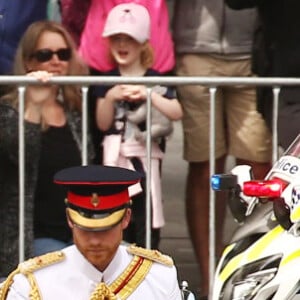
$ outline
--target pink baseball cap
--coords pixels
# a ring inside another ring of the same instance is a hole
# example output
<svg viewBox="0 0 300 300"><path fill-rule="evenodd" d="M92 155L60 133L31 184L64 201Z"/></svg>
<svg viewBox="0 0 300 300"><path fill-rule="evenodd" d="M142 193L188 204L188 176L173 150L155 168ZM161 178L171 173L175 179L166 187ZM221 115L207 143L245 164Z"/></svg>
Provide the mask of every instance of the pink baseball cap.
<svg viewBox="0 0 300 300"><path fill-rule="evenodd" d="M102 35L104 37L109 37L109 36L122 33L130 36L140 43L143 43L149 39L150 35L150 16L147 10L144 6L138 4L132 3L125 3L116 6L110 11L107 17Z"/></svg>

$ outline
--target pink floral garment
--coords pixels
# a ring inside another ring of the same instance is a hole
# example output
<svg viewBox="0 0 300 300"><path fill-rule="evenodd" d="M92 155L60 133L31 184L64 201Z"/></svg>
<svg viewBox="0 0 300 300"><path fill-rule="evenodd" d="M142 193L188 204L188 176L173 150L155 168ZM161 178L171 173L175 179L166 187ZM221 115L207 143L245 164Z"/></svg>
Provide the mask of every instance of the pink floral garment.
<svg viewBox="0 0 300 300"><path fill-rule="evenodd" d="M154 49L155 55L155 61L152 68L162 73L172 70L174 66L174 54L173 43L170 31L169 30L169 15L167 5L165 0L91 0L90 7L84 28L82 34L79 49L80 54L89 66L100 71L108 71L113 67L107 58L108 57L107 42L102 36L102 33L107 14L113 6L122 3L133 2L144 5L148 10L151 17L151 37L150 41Z"/></svg>
<svg viewBox="0 0 300 300"><path fill-rule="evenodd" d="M60 0L62 24L66 27L73 37L78 46L80 42L80 37L84 28L89 9L90 8L91 0Z"/></svg>

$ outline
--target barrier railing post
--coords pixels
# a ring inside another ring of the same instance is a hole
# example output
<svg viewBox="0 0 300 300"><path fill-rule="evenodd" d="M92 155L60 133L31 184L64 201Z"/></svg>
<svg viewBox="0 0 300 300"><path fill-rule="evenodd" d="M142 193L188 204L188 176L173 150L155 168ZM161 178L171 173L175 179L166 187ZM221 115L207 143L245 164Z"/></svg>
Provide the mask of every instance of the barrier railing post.
<svg viewBox="0 0 300 300"><path fill-rule="evenodd" d="M214 276L215 264L215 252L216 254L215 245L215 231L216 227L215 222L215 194L211 187L210 189L209 208L209 277L210 291L212 288L212 284ZM210 137L209 142L210 148L209 152L210 168L210 178L215 172L215 117L216 95L216 91L217 91L216 87L209 87L210 97L210 125L209 129ZM208 183L210 185L210 179ZM211 290L210 293L211 295Z"/></svg>
<svg viewBox="0 0 300 300"><path fill-rule="evenodd" d="M279 98L280 88L278 87L274 87L273 90L273 108L272 127L272 164L274 164L278 159L278 110Z"/></svg>
<svg viewBox="0 0 300 300"><path fill-rule="evenodd" d="M146 160L147 164L146 187L146 248L150 249L151 247L151 152L152 148L151 133L151 97L152 89L148 87L147 88L147 96L146 103L147 107L146 128L147 132L146 137Z"/></svg>
<svg viewBox="0 0 300 300"><path fill-rule="evenodd" d="M25 178L25 151L24 118L25 96L25 87L21 85L18 89L18 104L19 116L18 125L19 133L18 137L19 141L19 262L24 261L25 255L25 226L24 228L25 220Z"/></svg>
<svg viewBox="0 0 300 300"><path fill-rule="evenodd" d="M88 91L88 87L84 86L81 88L82 94L82 165L87 165L88 163L87 145L88 145L87 141L88 131L88 99L87 95Z"/></svg>

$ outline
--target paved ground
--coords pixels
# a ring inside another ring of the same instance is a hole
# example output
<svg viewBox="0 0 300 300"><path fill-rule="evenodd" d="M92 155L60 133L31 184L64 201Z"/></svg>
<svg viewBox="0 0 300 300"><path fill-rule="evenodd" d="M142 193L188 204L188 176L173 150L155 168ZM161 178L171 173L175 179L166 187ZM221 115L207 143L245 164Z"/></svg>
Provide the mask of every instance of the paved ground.
<svg viewBox="0 0 300 300"><path fill-rule="evenodd" d="M194 254L191 245L187 230L185 218L184 197L185 181L187 170L187 164L182 158L182 136L181 123L177 122L175 125L175 131L168 143L166 155L163 164L163 195L166 221L166 225L162 230L161 250L172 256L177 266L180 280L184 280L188 281L190 289L195 292L196 296L199 292L200 277ZM224 237L225 241L229 239L235 227L235 226L229 215L226 219L225 233L226 233ZM233 163L229 159L229 164Z"/></svg>

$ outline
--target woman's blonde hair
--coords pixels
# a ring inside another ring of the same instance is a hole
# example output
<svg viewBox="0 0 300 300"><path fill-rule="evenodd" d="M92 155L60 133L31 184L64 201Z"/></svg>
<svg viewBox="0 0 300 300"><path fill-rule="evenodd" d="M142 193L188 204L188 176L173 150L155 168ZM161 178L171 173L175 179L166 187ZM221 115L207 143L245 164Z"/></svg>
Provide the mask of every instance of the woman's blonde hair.
<svg viewBox="0 0 300 300"><path fill-rule="evenodd" d="M72 54L69 62L69 66L67 75L88 75L88 69L78 55L75 44L71 36L63 26L55 21L38 21L31 24L22 37L17 48L14 62L13 75L24 75L30 71L26 67L27 63L32 59L32 56L36 49L37 44L41 36L45 32L52 32L60 34L64 39ZM63 95L64 104L66 108L80 110L81 108L81 100L80 87L75 85L62 85L61 88ZM13 105L17 106L17 90L15 89L10 95L10 99L14 102Z"/></svg>

